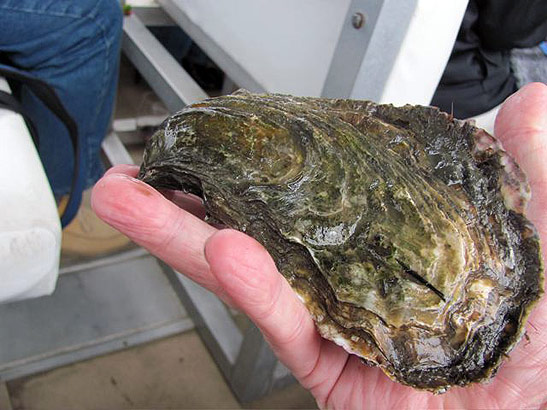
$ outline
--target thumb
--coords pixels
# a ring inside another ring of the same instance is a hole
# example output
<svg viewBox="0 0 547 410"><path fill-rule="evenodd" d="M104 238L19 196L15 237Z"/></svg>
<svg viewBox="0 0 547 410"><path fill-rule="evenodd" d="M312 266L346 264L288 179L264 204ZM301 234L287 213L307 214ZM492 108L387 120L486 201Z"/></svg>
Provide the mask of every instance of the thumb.
<svg viewBox="0 0 547 410"><path fill-rule="evenodd" d="M532 83L525 86L506 100L499 112L496 120L495 129L496 136L502 143L506 151L512 155L526 174L532 190L532 197L527 210L527 215L537 227L545 244L547 240L547 110L547 85L539 83ZM547 256L545 249L543 254Z"/></svg>
<svg viewBox="0 0 547 410"><path fill-rule="evenodd" d="M93 210L104 221L126 235L136 243L142 246L174 268L210 290L217 291L218 285L210 273L207 263L203 256L203 248L208 237L212 235L216 230L200 219L180 208L155 189L130 175L118 173L128 169L119 167L104 176L93 188L91 201Z"/></svg>
<svg viewBox="0 0 547 410"><path fill-rule="evenodd" d="M274 262L268 253L258 242L241 232L225 229L216 233L207 240L205 247L205 255L212 273L226 294L238 308L242 310L260 329L278 357L293 373L298 378L310 374L318 359L321 339L307 310L297 297L288 283L277 270Z"/></svg>

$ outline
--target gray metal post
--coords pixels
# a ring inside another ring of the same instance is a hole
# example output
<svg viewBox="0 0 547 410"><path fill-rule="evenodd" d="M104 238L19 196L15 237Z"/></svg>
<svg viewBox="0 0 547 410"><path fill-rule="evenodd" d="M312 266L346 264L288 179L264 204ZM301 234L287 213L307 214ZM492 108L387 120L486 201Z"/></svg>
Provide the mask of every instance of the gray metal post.
<svg viewBox="0 0 547 410"><path fill-rule="evenodd" d="M343 27L332 59L328 74L323 87L322 96L329 98L348 98L352 91L360 68L366 53L383 5L385 0L352 0L347 12Z"/></svg>
<svg viewBox="0 0 547 410"><path fill-rule="evenodd" d="M241 402L248 402L261 397L269 393L273 387L274 379L274 373L277 363L277 359L268 345L265 341L260 331L252 324L246 331L236 362L233 367L230 383L235 394Z"/></svg>
<svg viewBox="0 0 547 410"><path fill-rule="evenodd" d="M352 0L336 47L322 92L322 96L330 98L356 98L376 101L380 99L408 29L413 14L418 4L418 0L399 1L395 0Z"/></svg>

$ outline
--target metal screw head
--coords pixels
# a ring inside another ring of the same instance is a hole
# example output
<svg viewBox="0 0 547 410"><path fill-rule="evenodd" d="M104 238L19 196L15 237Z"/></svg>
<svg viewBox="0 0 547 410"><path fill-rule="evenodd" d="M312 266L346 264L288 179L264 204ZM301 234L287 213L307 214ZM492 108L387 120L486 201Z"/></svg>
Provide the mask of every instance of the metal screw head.
<svg viewBox="0 0 547 410"><path fill-rule="evenodd" d="M364 15L362 13L358 12L357 12L353 14L351 20L352 25L355 29L359 29L364 25L365 19Z"/></svg>

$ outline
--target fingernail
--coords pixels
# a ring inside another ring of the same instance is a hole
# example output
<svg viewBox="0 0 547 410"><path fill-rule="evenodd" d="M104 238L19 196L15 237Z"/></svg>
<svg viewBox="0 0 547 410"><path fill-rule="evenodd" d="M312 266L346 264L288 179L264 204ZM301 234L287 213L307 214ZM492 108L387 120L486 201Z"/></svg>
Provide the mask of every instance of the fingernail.
<svg viewBox="0 0 547 410"><path fill-rule="evenodd" d="M143 182L125 174L111 174L102 178L97 184L92 195L92 207L99 217L111 225L118 227L138 224L139 220L142 216L142 211L146 212L147 210L156 209L157 203L152 201L157 192L151 187Z"/></svg>

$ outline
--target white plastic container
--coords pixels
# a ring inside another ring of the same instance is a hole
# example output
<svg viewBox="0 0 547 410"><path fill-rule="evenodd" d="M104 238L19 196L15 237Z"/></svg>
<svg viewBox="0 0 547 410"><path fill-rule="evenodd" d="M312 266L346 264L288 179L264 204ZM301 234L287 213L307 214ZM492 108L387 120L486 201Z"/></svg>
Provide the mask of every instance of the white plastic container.
<svg viewBox="0 0 547 410"><path fill-rule="evenodd" d="M0 109L0 303L47 295L53 293L58 275L61 240L61 228L55 200L52 193L40 160L27 128L21 116L10 111ZM0 89L6 90L7 86L4 80L0 78Z"/></svg>

